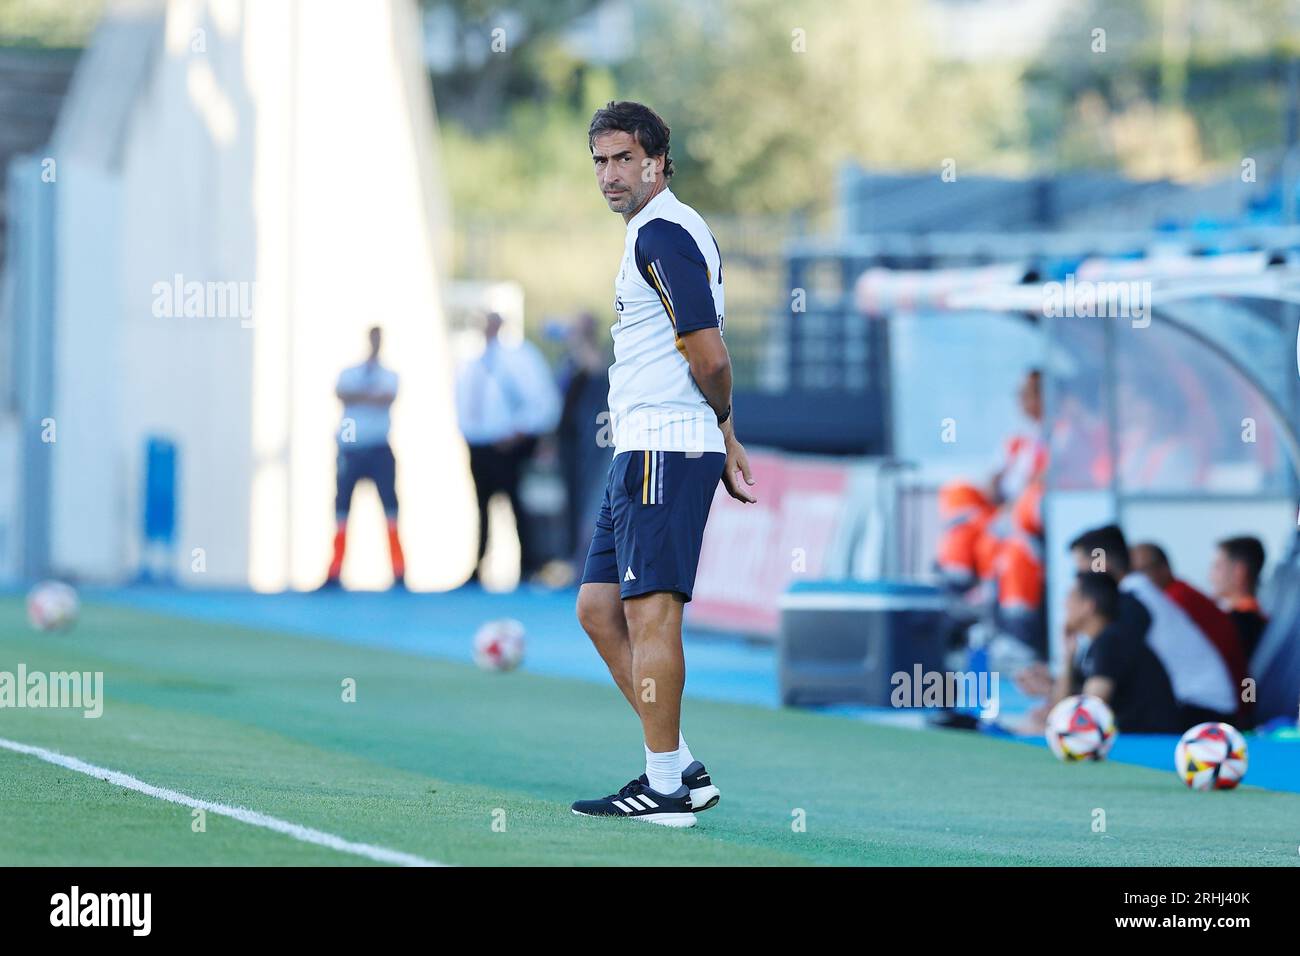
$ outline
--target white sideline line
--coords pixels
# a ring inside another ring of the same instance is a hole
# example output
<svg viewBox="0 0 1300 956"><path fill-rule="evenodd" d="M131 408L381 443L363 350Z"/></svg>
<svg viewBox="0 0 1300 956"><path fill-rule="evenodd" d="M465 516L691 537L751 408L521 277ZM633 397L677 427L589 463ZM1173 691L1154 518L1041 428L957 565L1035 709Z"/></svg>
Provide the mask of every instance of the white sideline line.
<svg viewBox="0 0 1300 956"><path fill-rule="evenodd" d="M406 866L447 866L442 863L406 853L368 844L349 841L337 836L246 809L194 798L176 791L154 786L129 775L97 766L50 750L0 738L0 748L36 757L43 761L94 777L112 784L170 802L226 817L287 835L297 840L364 857L377 862Z"/></svg>

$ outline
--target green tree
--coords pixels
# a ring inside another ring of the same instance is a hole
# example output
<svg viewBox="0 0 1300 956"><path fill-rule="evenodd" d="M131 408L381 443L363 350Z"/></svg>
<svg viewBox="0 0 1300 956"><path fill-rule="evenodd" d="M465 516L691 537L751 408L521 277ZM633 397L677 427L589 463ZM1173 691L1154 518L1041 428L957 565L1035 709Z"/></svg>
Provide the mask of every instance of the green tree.
<svg viewBox="0 0 1300 956"><path fill-rule="evenodd" d="M0 0L0 43L8 45L27 45L47 47L81 47L86 45L102 13L104 0Z"/></svg>
<svg viewBox="0 0 1300 956"><path fill-rule="evenodd" d="M933 169L937 177L944 159L955 159L958 169L1021 169L1025 164L1018 65L998 63L962 64L943 62L934 51L917 2L902 0L826 4L808 0L726 0L703 6L679 0L665 0L643 15L638 56L619 74L628 95L651 103L669 120L683 157L683 197L703 208L755 213L824 210L833 195L836 168L845 160L883 168Z"/></svg>

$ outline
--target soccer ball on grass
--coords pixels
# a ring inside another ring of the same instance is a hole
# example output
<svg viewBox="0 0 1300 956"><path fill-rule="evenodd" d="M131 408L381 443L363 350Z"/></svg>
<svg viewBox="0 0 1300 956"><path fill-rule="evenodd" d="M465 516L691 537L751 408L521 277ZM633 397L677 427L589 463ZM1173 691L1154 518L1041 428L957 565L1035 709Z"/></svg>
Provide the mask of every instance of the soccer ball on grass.
<svg viewBox="0 0 1300 956"><path fill-rule="evenodd" d="M524 627L519 621L511 619L500 619L487 622L480 627L474 636L474 661L483 669L493 671L511 671L522 662L524 651Z"/></svg>
<svg viewBox="0 0 1300 956"><path fill-rule="evenodd" d="M79 609L79 601L75 590L69 585L61 581L49 580L35 585L29 592L27 599L27 616L32 627L39 631L46 632L68 629L75 623Z"/></svg>
<svg viewBox="0 0 1300 956"><path fill-rule="evenodd" d="M1248 763L1247 746L1243 735L1230 724L1218 722L1206 722L1194 726L1183 735L1175 749L1175 767L1179 777L1193 790L1231 789L1236 787L1246 773Z"/></svg>
<svg viewBox="0 0 1300 956"><path fill-rule="evenodd" d="M1112 711L1100 698L1088 695L1076 695L1065 698L1052 708L1047 720L1046 737L1049 747L1058 758L1067 762L1104 759L1113 745L1117 735Z"/></svg>

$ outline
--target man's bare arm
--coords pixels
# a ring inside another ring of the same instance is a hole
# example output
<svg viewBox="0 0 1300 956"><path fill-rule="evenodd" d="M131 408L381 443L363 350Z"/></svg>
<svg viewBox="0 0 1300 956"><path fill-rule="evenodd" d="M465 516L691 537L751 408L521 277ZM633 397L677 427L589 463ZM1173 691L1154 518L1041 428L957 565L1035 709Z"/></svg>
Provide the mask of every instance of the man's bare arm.
<svg viewBox="0 0 1300 956"><path fill-rule="evenodd" d="M732 390L732 377L730 357L718 328L706 328L686 333L681 337L693 377L716 414L720 417L731 404Z"/></svg>
<svg viewBox="0 0 1300 956"><path fill-rule="evenodd" d="M705 328L685 333L681 338L692 376L716 414L720 417L730 409L732 397L732 376L730 358L719 328ZM747 488L755 484L745 450L734 434L734 415L728 415L727 420L720 425L725 441L726 459L722 480L730 495L743 503L754 503L757 499Z"/></svg>
<svg viewBox="0 0 1300 956"><path fill-rule="evenodd" d="M1105 703L1110 704L1114 693L1115 683L1110 678L1099 676L1092 676L1085 681L1082 688L1082 693L1100 698Z"/></svg>
<svg viewBox="0 0 1300 956"><path fill-rule="evenodd" d="M395 399L395 395L391 393L385 393L375 394L363 391L355 392L338 389L335 394L344 404L367 404L386 407L392 404Z"/></svg>
<svg viewBox="0 0 1300 956"><path fill-rule="evenodd" d="M1060 664L1061 668L1056 676L1053 687L1047 702L1049 706L1053 706L1073 693L1073 676L1074 661L1077 648L1077 637L1067 630L1063 635L1063 652Z"/></svg>

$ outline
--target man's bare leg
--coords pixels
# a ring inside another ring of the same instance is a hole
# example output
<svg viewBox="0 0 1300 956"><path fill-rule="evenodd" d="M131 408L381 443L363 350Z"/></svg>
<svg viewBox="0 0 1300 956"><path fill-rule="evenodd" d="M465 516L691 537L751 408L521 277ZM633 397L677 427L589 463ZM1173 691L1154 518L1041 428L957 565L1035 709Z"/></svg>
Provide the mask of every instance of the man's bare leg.
<svg viewBox="0 0 1300 956"><path fill-rule="evenodd" d="M577 604L577 614L580 623L607 666L615 682L635 711L639 712L632 674L632 654L626 618L618 584L589 582L581 584Z"/></svg>
<svg viewBox="0 0 1300 956"><path fill-rule="evenodd" d="M684 603L679 595L673 592L653 592L623 601L631 650L631 687L640 703L636 704L642 723L647 748L655 753L677 752L679 739L681 700L686 675L682 643L682 622Z"/></svg>
<svg viewBox="0 0 1300 956"><path fill-rule="evenodd" d="M696 800L691 785L684 780L680 761L686 750L679 746L681 697L684 680L684 661L681 642L682 600L677 594L657 592L623 600L617 614L624 619L622 633L610 612L610 595L618 599L619 585L587 583L580 588L579 617L624 695L638 712L644 731L647 787L635 780L616 794L599 799L575 801L571 811L582 816L631 817L670 827L693 827L696 822ZM717 802L716 788L706 784L712 795L699 809L706 809Z"/></svg>
<svg viewBox="0 0 1300 956"><path fill-rule="evenodd" d="M653 608L640 597L625 602L621 599L619 585L586 582L580 588L577 608L580 622L605 662L616 684L642 720L643 732L649 740L642 708L650 709L659 699L660 680L650 673L634 676L633 652L628 623L628 614L639 619ZM653 749L662 754L676 749L682 772L694 764L694 758L680 731L680 701L684 679L684 660L681 654L681 634L682 603L675 595L660 593L643 596L659 599L672 615L677 660L673 712L677 725L676 736L670 744L671 727L666 728ZM709 809L718 802L717 791L701 766L692 778L693 798L698 792L697 809ZM652 683L642 684L648 678Z"/></svg>

